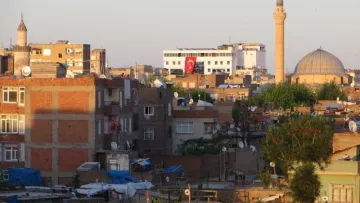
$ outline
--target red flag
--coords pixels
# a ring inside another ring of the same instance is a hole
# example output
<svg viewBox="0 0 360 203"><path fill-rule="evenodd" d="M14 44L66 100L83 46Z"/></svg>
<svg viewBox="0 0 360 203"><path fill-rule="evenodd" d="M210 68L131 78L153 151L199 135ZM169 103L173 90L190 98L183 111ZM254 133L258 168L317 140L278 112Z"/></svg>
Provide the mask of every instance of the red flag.
<svg viewBox="0 0 360 203"><path fill-rule="evenodd" d="M193 74L193 73L195 66L196 61L196 57L186 57L185 64L185 72L189 74Z"/></svg>

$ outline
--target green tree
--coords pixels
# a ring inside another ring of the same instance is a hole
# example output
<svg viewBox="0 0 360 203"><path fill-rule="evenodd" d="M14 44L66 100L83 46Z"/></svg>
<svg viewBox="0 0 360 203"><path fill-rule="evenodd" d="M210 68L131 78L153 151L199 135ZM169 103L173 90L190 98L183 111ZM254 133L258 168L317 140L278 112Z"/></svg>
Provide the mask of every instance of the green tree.
<svg viewBox="0 0 360 203"><path fill-rule="evenodd" d="M181 88L175 85L172 85L171 88L173 93L177 92L179 96L180 97L184 97L185 95L185 91Z"/></svg>
<svg viewBox="0 0 360 203"><path fill-rule="evenodd" d="M212 103L215 101L208 92L207 92L203 90L192 90L191 89L190 94L192 98L195 102L198 102L198 100L202 100L207 102Z"/></svg>
<svg viewBox="0 0 360 203"><path fill-rule="evenodd" d="M319 180L319 178L317 174L315 174L315 168L313 164L304 164L306 165L299 166L296 170L296 172L290 183L290 188L292 192L293 200L296 202L307 203L311 203L315 202L316 198L316 197L320 195L320 190L321 184Z"/></svg>
<svg viewBox="0 0 360 203"><path fill-rule="evenodd" d="M280 84L275 85L265 90L265 91L262 95L263 99L265 103L273 103L277 109L278 108L281 107L287 109L291 109L296 106L310 106L314 104L315 102L315 96L311 90L303 84L280 83Z"/></svg>
<svg viewBox="0 0 360 203"><path fill-rule="evenodd" d="M220 150L224 146L223 141L229 138L229 136L227 135L223 135L218 133L218 134L213 135L211 139L200 138L196 139L191 139L184 141L182 145L180 150L181 150L183 154L201 156L201 155L210 154L219 154Z"/></svg>
<svg viewBox="0 0 360 203"><path fill-rule="evenodd" d="M338 96L339 98L341 101L347 100L347 96L343 91L342 93L341 87L333 82L330 83L326 83L321 86L317 91L317 99L320 100L336 100Z"/></svg>
<svg viewBox="0 0 360 203"><path fill-rule="evenodd" d="M308 181L303 181L302 187L307 188L305 187L311 188L309 192L306 197L301 197L301 187L296 187L295 182L297 177L302 177L308 174L311 168L309 165L313 166L316 165L322 169L328 164L329 164L332 153L333 133L334 133L332 125L333 120L318 116L314 117L309 115L291 114L293 115L283 116L279 119L279 124L269 129L264 145L265 152L268 158L279 166L285 173L286 177L290 177L288 173L291 169L295 170L294 178L290 178L290 186L291 185L294 198L300 198L301 202L308 202L310 197L316 197L321 185L312 179ZM308 177L318 179L315 175ZM315 169L312 169L312 174L314 173Z"/></svg>

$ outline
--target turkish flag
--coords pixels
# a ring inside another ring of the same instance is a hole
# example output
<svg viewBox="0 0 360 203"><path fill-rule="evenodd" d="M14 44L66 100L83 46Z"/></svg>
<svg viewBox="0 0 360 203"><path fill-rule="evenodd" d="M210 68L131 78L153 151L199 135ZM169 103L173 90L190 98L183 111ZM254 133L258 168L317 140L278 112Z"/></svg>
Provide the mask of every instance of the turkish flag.
<svg viewBox="0 0 360 203"><path fill-rule="evenodd" d="M193 74L196 62L196 57L186 57L185 62L185 72L189 74Z"/></svg>

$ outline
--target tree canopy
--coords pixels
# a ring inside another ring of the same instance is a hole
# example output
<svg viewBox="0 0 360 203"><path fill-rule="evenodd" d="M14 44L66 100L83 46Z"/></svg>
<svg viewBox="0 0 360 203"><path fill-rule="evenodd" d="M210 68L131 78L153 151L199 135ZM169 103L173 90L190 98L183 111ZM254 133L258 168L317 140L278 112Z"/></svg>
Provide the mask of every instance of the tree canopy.
<svg viewBox="0 0 360 203"><path fill-rule="evenodd" d="M180 148L180 150L183 154L201 156L199 155L212 154L219 154L220 151L222 146L223 146L222 142L227 139L229 138L229 136L218 133L218 134L213 135L211 139L200 138L196 139L191 139L184 141Z"/></svg>
<svg viewBox="0 0 360 203"><path fill-rule="evenodd" d="M262 95L263 99L265 103L272 103L276 106L274 107L277 108L281 107L286 109L290 109L296 106L310 106L314 104L316 100L315 101L315 96L313 92L307 87L303 84L280 83L273 86L265 90Z"/></svg>
<svg viewBox="0 0 360 203"><path fill-rule="evenodd" d="M298 202L302 202L306 203L311 202L319 195L320 185L318 178L315 174L315 165L319 166L322 170L327 164L329 164L332 153L333 133L332 121L327 118L318 116L314 117L309 115L293 114L291 115L283 116L279 119L279 123L275 126L269 128L267 136L264 145L265 152L268 158L279 166L286 173L293 169L295 172L294 176L290 179L290 188L292 191L293 198ZM288 174L284 174L289 178Z"/></svg>
<svg viewBox="0 0 360 203"><path fill-rule="evenodd" d="M331 83L326 83L321 86L317 91L317 99L320 100L336 100L338 96L339 98L341 101L347 100L347 95L343 92L341 91L341 87L333 82Z"/></svg>

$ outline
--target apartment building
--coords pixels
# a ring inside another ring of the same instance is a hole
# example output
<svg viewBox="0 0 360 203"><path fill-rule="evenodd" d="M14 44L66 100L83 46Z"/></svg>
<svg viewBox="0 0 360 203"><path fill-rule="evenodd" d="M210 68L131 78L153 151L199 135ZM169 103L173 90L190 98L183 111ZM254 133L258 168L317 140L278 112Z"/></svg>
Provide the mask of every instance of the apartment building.
<svg viewBox="0 0 360 203"><path fill-rule="evenodd" d="M132 96L131 86L135 81L124 80L120 78L111 80L88 77L76 78L4 78L0 79L0 116L1 120L0 131L0 171L12 166L25 166L39 169L47 180L55 184L64 184L69 183L80 165L88 161L96 161L96 154L106 154L109 147L106 142L106 137L109 132L114 130L114 126L109 123L116 118L123 125L115 124L115 129L122 129L131 137L132 126L131 111L128 107ZM122 115L121 107L126 112ZM116 103L116 96L119 96ZM117 152L116 148L112 153Z"/></svg>
<svg viewBox="0 0 360 203"><path fill-rule="evenodd" d="M183 77L171 75L167 75L167 79L173 83L178 87L185 89L189 89L208 88L215 88L222 84L224 84L226 77L227 79L227 74L212 74L208 75L196 74L191 74L193 75L188 75Z"/></svg>
<svg viewBox="0 0 360 203"><path fill-rule="evenodd" d="M45 44L29 44L31 49L30 54L30 66L34 62L53 62L62 63L67 65L69 74L77 74L90 73L90 58L91 52L89 44L72 44L67 40L59 40L55 43Z"/></svg>
<svg viewBox="0 0 360 203"><path fill-rule="evenodd" d="M169 86L166 88L149 88L151 87L140 88L139 99L139 156L145 156L149 154L171 154L172 116L172 106L173 92Z"/></svg>
<svg viewBox="0 0 360 203"><path fill-rule="evenodd" d="M106 64L106 49L95 49L91 51L91 57L90 72L93 72L100 75L101 74L105 74Z"/></svg>
<svg viewBox="0 0 360 203"><path fill-rule="evenodd" d="M256 67L260 70L266 70L266 54L265 45L256 43L237 43L235 44L229 44L221 45L216 48L179 48L175 50L164 50L163 57L164 67L169 70L170 74L179 75L186 73L189 74L197 73L206 75L219 72L233 75L238 70L245 70L243 71L251 70ZM255 78L256 74L251 76Z"/></svg>
<svg viewBox="0 0 360 203"><path fill-rule="evenodd" d="M184 107L182 108L175 108L172 112L173 117L172 132L172 150L173 154L180 155L181 153L181 146L184 141L191 139L196 139L201 138L210 139L214 133L218 117L218 113L215 109L211 108L201 107Z"/></svg>

